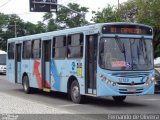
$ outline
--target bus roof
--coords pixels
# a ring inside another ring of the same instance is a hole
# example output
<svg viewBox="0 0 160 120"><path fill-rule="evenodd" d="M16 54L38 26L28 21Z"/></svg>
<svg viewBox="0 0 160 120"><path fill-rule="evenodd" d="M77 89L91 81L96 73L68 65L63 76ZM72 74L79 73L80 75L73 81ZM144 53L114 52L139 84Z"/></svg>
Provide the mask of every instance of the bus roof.
<svg viewBox="0 0 160 120"><path fill-rule="evenodd" d="M32 35L28 35L20 37L12 38L8 39L8 42L12 42L22 40L23 42L24 38L26 40L38 39L43 37L52 36L57 36L61 35L70 34L72 33L73 34L77 32L82 32L92 30L96 30L97 32L98 33L102 26L105 25L114 25L112 24L117 25L136 25L148 27L152 28L152 27L147 25L135 23L125 22L112 22L108 23L95 23L79 27L72 28L68 28L66 29L60 30L49 32L41 33Z"/></svg>
<svg viewBox="0 0 160 120"><path fill-rule="evenodd" d="M2 50L0 50L0 54L6 54L8 53Z"/></svg>

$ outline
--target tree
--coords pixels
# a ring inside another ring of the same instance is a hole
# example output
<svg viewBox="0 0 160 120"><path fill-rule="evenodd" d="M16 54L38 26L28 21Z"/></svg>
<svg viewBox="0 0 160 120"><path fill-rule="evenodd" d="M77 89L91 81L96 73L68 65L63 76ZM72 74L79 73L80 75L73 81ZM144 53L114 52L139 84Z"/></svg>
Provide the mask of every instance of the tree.
<svg viewBox="0 0 160 120"><path fill-rule="evenodd" d="M96 22L94 23L99 23L114 22L118 22L123 21L121 17L118 13L118 10L116 9L113 8L115 7L108 5L107 7L102 9L102 11L92 11L93 16L92 17L91 21Z"/></svg>
<svg viewBox="0 0 160 120"><path fill-rule="evenodd" d="M46 32L46 25L42 22L39 21L37 24L35 24L28 22L25 23L20 17L15 14L7 15L6 15L2 13L0 13L0 49L5 50L6 50L7 46L7 41L10 37L11 38L18 36L17 37L28 35L35 34L39 33Z"/></svg>
<svg viewBox="0 0 160 120"><path fill-rule="evenodd" d="M7 29L6 32L10 32L11 34L10 33L9 38L12 37L14 37L19 36L17 37L22 36L24 36L25 35L24 30L24 23L22 19L18 16L15 14L10 14L12 15L8 15L8 21L7 19L8 22L6 28Z"/></svg>
<svg viewBox="0 0 160 120"><path fill-rule="evenodd" d="M0 32L2 32L4 28L7 24L8 16L2 13L0 13Z"/></svg>
<svg viewBox="0 0 160 120"><path fill-rule="evenodd" d="M47 31L49 31L47 32L56 30L60 27L55 23L55 20L54 19L50 19L47 26Z"/></svg>
<svg viewBox="0 0 160 120"><path fill-rule="evenodd" d="M0 13L0 49L5 50L6 44L6 39L5 41L3 37L4 35L4 31L7 24L7 22L8 16L2 13Z"/></svg>
<svg viewBox="0 0 160 120"><path fill-rule="evenodd" d="M36 30L35 28L36 33L41 33L46 32L46 26L43 22L39 21L38 22L36 25Z"/></svg>
<svg viewBox="0 0 160 120"><path fill-rule="evenodd" d="M36 34L36 25L30 22L26 22L25 24L24 22L25 29L24 27L25 31L25 34L28 35Z"/></svg>
<svg viewBox="0 0 160 120"><path fill-rule="evenodd" d="M54 18L53 14L49 13L47 13L43 16L44 20L44 21L48 21L48 28L55 28L53 29L60 28L63 24L63 26L71 28L74 27L76 27L84 25L88 23L89 22L84 19L85 17L86 16L82 16L83 13L84 14L88 12L88 8L84 7L80 7L80 5L75 3L69 3L67 6L71 9L72 9L80 13L82 13L80 16L80 14L75 13L72 11L64 7L61 7L58 11L56 15L56 18ZM50 27L51 23L56 23L51 27Z"/></svg>
<svg viewBox="0 0 160 120"><path fill-rule="evenodd" d="M53 14L51 13L46 13L43 17L43 21L47 21L47 30L48 32L57 30L59 28L58 24L57 24Z"/></svg>

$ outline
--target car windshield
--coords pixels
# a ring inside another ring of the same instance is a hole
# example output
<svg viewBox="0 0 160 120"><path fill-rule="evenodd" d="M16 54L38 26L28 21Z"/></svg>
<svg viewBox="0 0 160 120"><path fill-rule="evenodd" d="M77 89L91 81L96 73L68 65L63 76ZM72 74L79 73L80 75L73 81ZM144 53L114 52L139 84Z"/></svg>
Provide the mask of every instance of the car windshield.
<svg viewBox="0 0 160 120"><path fill-rule="evenodd" d="M6 54L0 54L0 65L6 65Z"/></svg>
<svg viewBox="0 0 160 120"><path fill-rule="evenodd" d="M141 38L137 39L131 38L102 38L100 42L100 52L99 56L100 60L99 61L101 68L113 70L149 70L153 68L153 56L152 41L151 39L147 39Z"/></svg>

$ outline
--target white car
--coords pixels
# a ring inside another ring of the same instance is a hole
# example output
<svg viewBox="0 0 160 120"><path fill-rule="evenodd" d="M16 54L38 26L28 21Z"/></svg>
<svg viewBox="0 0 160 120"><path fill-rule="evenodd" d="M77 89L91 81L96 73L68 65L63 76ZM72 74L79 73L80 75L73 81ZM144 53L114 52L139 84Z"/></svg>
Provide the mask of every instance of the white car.
<svg viewBox="0 0 160 120"><path fill-rule="evenodd" d="M7 53L4 51L0 50L0 73L2 74L6 74L6 57Z"/></svg>

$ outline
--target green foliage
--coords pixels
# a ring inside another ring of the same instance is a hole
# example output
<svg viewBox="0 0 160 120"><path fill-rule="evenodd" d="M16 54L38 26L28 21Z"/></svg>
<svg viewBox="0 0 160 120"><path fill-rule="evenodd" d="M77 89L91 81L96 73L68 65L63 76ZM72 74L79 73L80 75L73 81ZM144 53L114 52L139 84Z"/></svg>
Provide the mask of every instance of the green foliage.
<svg viewBox="0 0 160 120"><path fill-rule="evenodd" d="M109 5L107 7L102 9L102 11L99 11L95 12L97 11L92 11L92 14L93 16L91 20L92 21L96 22L94 23L99 23L114 22L119 22L123 21L121 17L118 12L119 12L116 8L114 11L114 7Z"/></svg>
<svg viewBox="0 0 160 120"><path fill-rule="evenodd" d="M51 13L46 13L43 17L43 21L47 21L47 30L48 32L57 30L59 28L58 24L57 24L55 19L54 18L53 14Z"/></svg>
<svg viewBox="0 0 160 120"><path fill-rule="evenodd" d="M8 15L6 15L2 13L0 13L0 49L5 50L6 50L7 46L7 41L9 38L13 38L13 37L17 36L17 37L21 36L34 34L39 33L46 32L46 25L44 23L40 22L39 22L36 24L35 24L28 22L25 23L21 18L20 20L20 17L14 14ZM15 29L16 31L16 35L15 34Z"/></svg>
<svg viewBox="0 0 160 120"><path fill-rule="evenodd" d="M24 22L25 29L24 27L25 31L25 34L28 35L36 34L36 25L30 22L26 22L25 24Z"/></svg>
<svg viewBox="0 0 160 120"><path fill-rule="evenodd" d="M68 8L63 7L59 9L56 15L56 18L54 18L53 14L49 13L46 13L43 17L44 21L48 21L48 31L53 30L55 30L61 26L70 27L68 28L76 27L84 25L88 23L89 22L84 19L85 16L79 15L68 9L69 8L74 10L78 12L84 14L82 13L86 13L88 12L88 8L84 7L80 7L80 5L75 3L69 3L68 6Z"/></svg>
<svg viewBox="0 0 160 120"><path fill-rule="evenodd" d="M56 21L60 24L64 24L68 27L76 27L81 26L87 23L88 23L84 18L83 20L83 16L79 15L78 15L75 13L74 13L66 8L62 8L57 12L57 16ZM88 12L88 8L84 7L79 7L81 6L75 3L70 3L69 2L68 7L74 10L79 12L80 13L86 13Z"/></svg>
<svg viewBox="0 0 160 120"><path fill-rule="evenodd" d="M41 33L46 32L46 25L42 22L38 21L37 25L36 26L36 30L35 28L36 32L37 33Z"/></svg>
<svg viewBox="0 0 160 120"><path fill-rule="evenodd" d="M53 31L58 29L59 27L55 22L55 20L54 19L50 19L47 26L47 31Z"/></svg>

